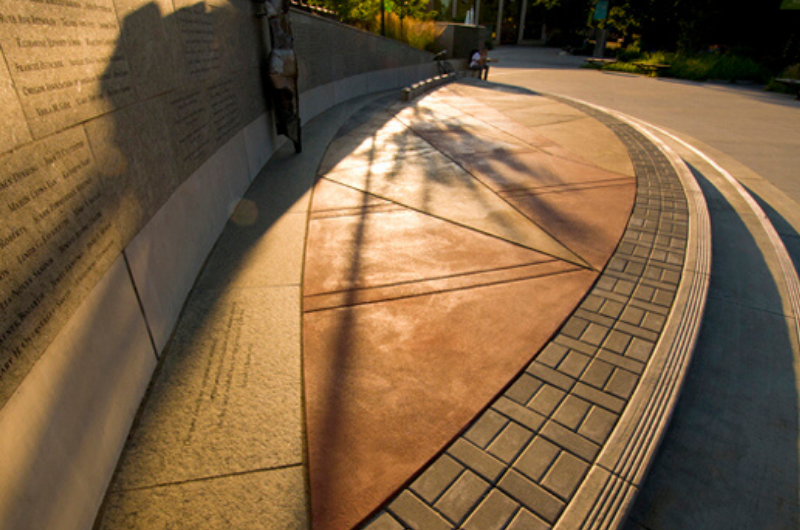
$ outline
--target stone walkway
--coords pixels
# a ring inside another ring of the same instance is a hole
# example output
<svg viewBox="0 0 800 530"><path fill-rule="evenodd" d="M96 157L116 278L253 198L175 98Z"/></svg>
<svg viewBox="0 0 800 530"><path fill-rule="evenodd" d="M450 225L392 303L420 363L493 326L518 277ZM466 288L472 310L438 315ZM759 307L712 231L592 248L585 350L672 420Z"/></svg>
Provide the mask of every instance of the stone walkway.
<svg viewBox="0 0 800 530"><path fill-rule="evenodd" d="M637 179L636 205L618 249L587 297L555 336L491 406L371 522L366 529L433 528L503 529L613 527L621 522L652 453L652 440L667 410L653 410L649 418L635 410L650 407L649 400L676 392L667 381L685 368L691 347L677 348L669 341L659 342L671 315L689 309L688 318L678 318L668 333L696 333L708 278L693 278L692 268L698 265L707 272L710 239L690 251L689 272L685 270L689 232L689 209L679 175L665 155L641 133L609 116L583 107L584 111L614 131L629 151ZM695 303L672 312L682 278L694 286ZM649 392L654 381L662 385L661 391Z"/></svg>
<svg viewBox="0 0 800 530"><path fill-rule="evenodd" d="M619 524L650 460L681 381L699 323L707 285L708 247L702 202L684 168L631 125L591 109L493 84L460 82L405 105L381 98L350 103L309 125L303 156L277 155L240 204L199 279L133 431L99 521L99 528L203 527L348 529L363 525L369 528L552 528L613 527Z"/></svg>

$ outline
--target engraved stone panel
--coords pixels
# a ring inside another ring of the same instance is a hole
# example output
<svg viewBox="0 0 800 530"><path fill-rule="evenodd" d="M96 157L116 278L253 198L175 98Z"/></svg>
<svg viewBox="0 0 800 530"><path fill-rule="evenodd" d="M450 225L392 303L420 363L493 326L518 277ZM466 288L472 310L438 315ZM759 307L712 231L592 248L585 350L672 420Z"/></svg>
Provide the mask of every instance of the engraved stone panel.
<svg viewBox="0 0 800 530"><path fill-rule="evenodd" d="M177 87L182 77L183 68L181 44L173 11L173 6L171 0L117 0L116 5L121 27L121 37L119 46L124 48L131 69L137 95L140 100L164 93Z"/></svg>
<svg viewBox="0 0 800 530"><path fill-rule="evenodd" d="M114 220L124 246L139 232L178 187L185 178L180 173L170 138L171 130L164 118L166 104L159 99L152 99L90 121L85 127L108 198L108 203L114 214Z"/></svg>
<svg viewBox="0 0 800 530"><path fill-rule="evenodd" d="M224 68L231 71L240 71L258 68L263 46L257 27L262 23L262 19L257 19L254 15L254 2L250 0L216 0L217 5L214 10L215 33L216 39L220 46L221 57Z"/></svg>
<svg viewBox="0 0 800 530"><path fill-rule="evenodd" d="M0 65L0 110L0 115L3 125L0 129L0 153L12 149L18 145L31 140L31 135L27 125L8 71L7 62L3 59Z"/></svg>
<svg viewBox="0 0 800 530"><path fill-rule="evenodd" d="M184 173L190 173L196 169L213 153L214 143L211 128L211 110L206 100L205 93L202 87L192 87L192 88L180 90L169 96L166 110L168 122L172 128L172 137L177 162Z"/></svg>
<svg viewBox="0 0 800 530"><path fill-rule="evenodd" d="M184 61L187 77L190 82L202 81L218 72L222 68L221 51L222 46L215 33L214 11L219 7L207 2L196 3L190 0L179 0L175 2L176 8L175 19L183 47Z"/></svg>
<svg viewBox="0 0 800 530"><path fill-rule="evenodd" d="M131 73L122 47L118 46L119 28L112 0L31 0L27 2L0 0L0 39L22 107L35 137L39 138L131 102L134 95L131 84Z"/></svg>
<svg viewBox="0 0 800 530"><path fill-rule="evenodd" d="M0 0L0 105L4 125L0 137L0 235L0 408L88 291L120 251L150 220L181 184L227 142L269 108L259 68L263 47L250 0L10 0ZM297 46L302 64L301 87L320 86L345 76L390 66L392 54L405 57L397 45L351 29L296 13ZM413 51L409 61L428 59L427 53Z"/></svg>
<svg viewBox="0 0 800 530"><path fill-rule="evenodd" d="M242 72L236 88L238 96L238 100L241 108L243 125L249 124L267 111L268 105L270 104L262 82L260 72L258 68L255 68Z"/></svg>
<svg viewBox="0 0 800 530"><path fill-rule="evenodd" d="M172 137L178 166L184 175L189 175L195 170L213 153L245 125L238 92L242 90L237 80L229 77L219 77L200 85L176 91L169 96L166 113L172 132Z"/></svg>
<svg viewBox="0 0 800 530"><path fill-rule="evenodd" d="M85 293L107 269L120 252L119 239L106 206L106 200L86 136L81 128L74 128L0 157L0 209L4 219L0 240L0 406L5 402L71 313L81 301Z"/></svg>

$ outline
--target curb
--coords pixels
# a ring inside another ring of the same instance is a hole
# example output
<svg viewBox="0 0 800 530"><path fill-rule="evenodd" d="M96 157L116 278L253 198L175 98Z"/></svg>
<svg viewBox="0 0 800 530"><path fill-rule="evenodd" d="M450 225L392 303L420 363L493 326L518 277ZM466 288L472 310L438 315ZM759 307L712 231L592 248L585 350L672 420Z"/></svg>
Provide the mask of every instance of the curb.
<svg viewBox="0 0 800 530"><path fill-rule="evenodd" d="M710 281L711 259L711 228L708 208L698 183L681 157L662 141L637 122L619 113L583 102L579 102L625 122L650 140L667 158L679 177L687 198L689 230L683 273L672 309L655 350L640 383L601 453L569 507L554 528L558 530L591 528L616 529L623 525L648 472L669 423L685 379L700 329Z"/></svg>
<svg viewBox="0 0 800 530"><path fill-rule="evenodd" d="M408 87L403 88L400 95L400 100L406 102L410 101L420 96L429 91L456 80L459 74L455 73L451 73L430 78L416 83Z"/></svg>

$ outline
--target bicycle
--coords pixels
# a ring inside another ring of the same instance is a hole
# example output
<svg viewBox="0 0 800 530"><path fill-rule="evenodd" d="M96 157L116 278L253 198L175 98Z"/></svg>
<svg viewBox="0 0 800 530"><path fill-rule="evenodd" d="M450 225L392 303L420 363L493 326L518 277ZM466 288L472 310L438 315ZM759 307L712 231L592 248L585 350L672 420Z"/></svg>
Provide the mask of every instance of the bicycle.
<svg viewBox="0 0 800 530"><path fill-rule="evenodd" d="M438 70L440 75L446 75L455 73L455 70L453 66L449 61L445 59L448 50L443 50L434 55L433 59L436 61Z"/></svg>

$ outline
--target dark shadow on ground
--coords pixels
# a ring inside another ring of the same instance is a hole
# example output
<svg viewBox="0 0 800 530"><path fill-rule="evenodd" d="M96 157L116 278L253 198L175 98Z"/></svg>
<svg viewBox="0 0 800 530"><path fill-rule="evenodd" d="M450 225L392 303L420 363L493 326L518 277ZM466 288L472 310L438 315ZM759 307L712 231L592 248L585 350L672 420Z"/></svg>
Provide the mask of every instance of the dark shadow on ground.
<svg viewBox="0 0 800 530"><path fill-rule="evenodd" d="M713 260L710 292L703 324L687 379L662 445L630 515L627 530L682 530L689 529L720 530L764 528L793 530L799 526L798 400L793 344L778 292L754 239L722 194L695 170L710 208L713 237Z"/></svg>
<svg viewBox="0 0 800 530"><path fill-rule="evenodd" d="M800 235L788 221L767 202L751 189L747 188L748 192L756 201L765 213L776 230L787 249L796 269L800 272Z"/></svg>

